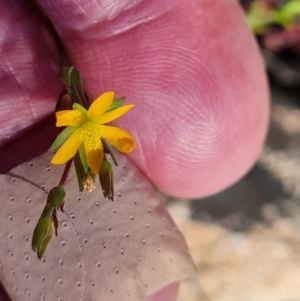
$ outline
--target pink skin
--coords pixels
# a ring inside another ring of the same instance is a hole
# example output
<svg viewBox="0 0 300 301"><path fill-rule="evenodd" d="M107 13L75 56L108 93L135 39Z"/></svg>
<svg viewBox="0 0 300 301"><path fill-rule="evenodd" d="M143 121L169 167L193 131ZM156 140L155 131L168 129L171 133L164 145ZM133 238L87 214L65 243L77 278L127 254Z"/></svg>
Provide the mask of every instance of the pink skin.
<svg viewBox="0 0 300 301"><path fill-rule="evenodd" d="M38 0L40 5L52 22L63 42L71 62L81 72L85 88L90 98L94 98L104 91L114 90L117 97L126 95L128 103L134 103L137 107L114 123L130 131L137 144L135 151L129 155L132 161L141 168L153 184L170 194L181 197L201 197L220 191L238 180L254 163L260 150L267 130L269 106L267 86L263 67L256 44L247 27L241 10L236 0L213 1L209 0L164 0L113 0L109 1L99 0ZM17 0L12 1L0 0L0 42L1 48L0 74L1 78L0 121L0 170L5 170L47 149L55 134L51 118L44 122L52 113L62 87L59 81L60 68L53 37L37 9L27 1ZM165 295L170 290L170 297L156 297L149 300L174 300L174 286L165 289Z"/></svg>

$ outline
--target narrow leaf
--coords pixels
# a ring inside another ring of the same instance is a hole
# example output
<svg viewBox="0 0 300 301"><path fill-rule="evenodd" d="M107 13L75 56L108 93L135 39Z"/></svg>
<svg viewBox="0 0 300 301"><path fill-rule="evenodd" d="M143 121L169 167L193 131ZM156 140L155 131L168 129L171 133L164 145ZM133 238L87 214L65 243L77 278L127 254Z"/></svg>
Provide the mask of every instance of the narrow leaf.
<svg viewBox="0 0 300 301"><path fill-rule="evenodd" d="M78 127L74 127L68 126L70 127L66 127L57 137L49 149L49 151L54 151L60 147L70 136L77 128Z"/></svg>

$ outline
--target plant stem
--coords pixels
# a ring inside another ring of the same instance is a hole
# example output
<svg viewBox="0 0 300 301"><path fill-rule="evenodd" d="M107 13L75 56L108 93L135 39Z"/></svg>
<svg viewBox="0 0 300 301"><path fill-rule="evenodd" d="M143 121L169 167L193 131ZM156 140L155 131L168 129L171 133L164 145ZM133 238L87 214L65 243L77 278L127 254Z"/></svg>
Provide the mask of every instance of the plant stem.
<svg viewBox="0 0 300 301"><path fill-rule="evenodd" d="M64 185L66 180L69 173L70 167L71 167L72 159L68 161L66 165L60 181L59 184L59 186L63 186Z"/></svg>

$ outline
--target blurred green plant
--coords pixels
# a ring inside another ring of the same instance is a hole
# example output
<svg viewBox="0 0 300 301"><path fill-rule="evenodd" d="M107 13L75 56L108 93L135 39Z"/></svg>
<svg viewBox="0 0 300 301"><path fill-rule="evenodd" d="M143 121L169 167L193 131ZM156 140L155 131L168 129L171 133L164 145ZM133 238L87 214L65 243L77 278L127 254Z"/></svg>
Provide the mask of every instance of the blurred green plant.
<svg viewBox="0 0 300 301"><path fill-rule="evenodd" d="M248 23L253 32L256 36L258 42L263 52L268 70L273 74L276 73L275 77L286 84L291 85L300 84L299 60L300 56L300 0L248 0L241 2L245 10ZM282 72L284 68L286 72Z"/></svg>
<svg viewBox="0 0 300 301"><path fill-rule="evenodd" d="M286 29L296 23L299 23L300 13L300 0L288 0L276 5L275 0L273 4L269 1L263 0L254 0L250 5L247 11L247 20L250 27L255 34L261 35L265 33L270 25L278 25Z"/></svg>

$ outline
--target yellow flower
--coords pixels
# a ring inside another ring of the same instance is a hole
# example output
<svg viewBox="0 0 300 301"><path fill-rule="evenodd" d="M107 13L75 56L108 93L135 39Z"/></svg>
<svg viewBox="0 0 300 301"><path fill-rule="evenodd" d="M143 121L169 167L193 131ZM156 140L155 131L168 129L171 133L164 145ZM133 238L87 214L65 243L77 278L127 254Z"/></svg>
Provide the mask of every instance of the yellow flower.
<svg viewBox="0 0 300 301"><path fill-rule="evenodd" d="M68 126L73 132L62 145L54 156L51 161L52 164L63 164L70 160L76 154L82 143L87 159L87 163L94 174L99 174L104 155L104 149L100 137L106 140L118 150L123 153L129 153L134 149L135 144L130 134L120 128L104 125L105 124L118 118L130 110L135 105L127 105L108 111L113 102L114 96L114 92L106 92L96 99L87 110L78 104L73 104L73 110L65 110L56 112L56 127Z"/></svg>

